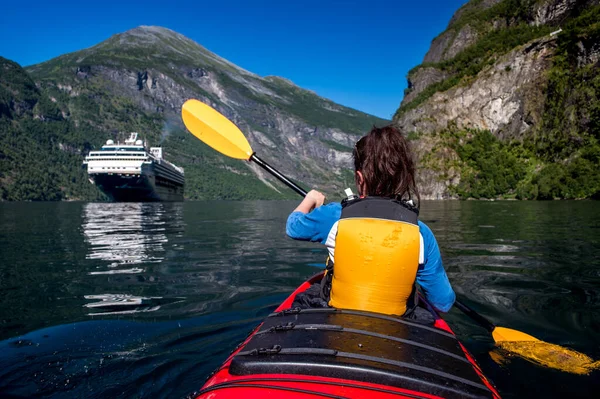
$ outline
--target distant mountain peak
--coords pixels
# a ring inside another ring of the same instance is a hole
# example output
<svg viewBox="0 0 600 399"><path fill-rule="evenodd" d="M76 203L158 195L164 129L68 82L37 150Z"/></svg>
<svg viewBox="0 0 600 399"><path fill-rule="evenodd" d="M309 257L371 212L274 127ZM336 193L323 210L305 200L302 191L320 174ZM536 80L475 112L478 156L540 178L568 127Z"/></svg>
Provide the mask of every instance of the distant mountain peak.
<svg viewBox="0 0 600 399"><path fill-rule="evenodd" d="M140 40L152 41L170 39L175 39L188 42L193 42L192 40L179 33L167 28L159 26L150 26L142 25L124 32L117 35L121 38L134 38Z"/></svg>
<svg viewBox="0 0 600 399"><path fill-rule="evenodd" d="M125 33L130 32L144 32L154 34L168 35L177 36L184 36L168 28L159 26L151 25L141 25L137 27L125 32Z"/></svg>
<svg viewBox="0 0 600 399"><path fill-rule="evenodd" d="M197 43L181 34L167 28L158 26L145 26L143 25L114 35L107 40L99 44L98 46L111 46L117 44L121 46L145 46L158 45L163 46L171 42L172 47L177 44L191 45L200 47L204 51L208 51Z"/></svg>
<svg viewBox="0 0 600 399"><path fill-rule="evenodd" d="M91 48L91 50L107 51L112 54L115 49L122 52L125 48L150 50L153 56L159 55L168 56L173 55L197 61L198 57L207 59L220 65L233 69L242 74L257 77L259 76L238 66L212 52L197 42L187 37L168 28L157 26L152 26L142 25L124 32L113 35L108 39Z"/></svg>

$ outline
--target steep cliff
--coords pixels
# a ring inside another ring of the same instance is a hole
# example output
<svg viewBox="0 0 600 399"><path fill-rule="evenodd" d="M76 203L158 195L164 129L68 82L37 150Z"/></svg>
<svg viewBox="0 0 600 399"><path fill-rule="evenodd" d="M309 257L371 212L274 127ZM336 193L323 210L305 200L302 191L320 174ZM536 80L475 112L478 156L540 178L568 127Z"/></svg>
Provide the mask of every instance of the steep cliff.
<svg viewBox="0 0 600 399"><path fill-rule="evenodd" d="M600 0L472 0L456 12L445 31L434 39L422 65L413 68L408 75L409 87L393 120L412 138L420 159L420 182L424 196L429 198L466 197L571 198L594 197L600 192L600 177L594 171L588 180L580 176L600 166L596 152L600 131L599 107L600 97L599 51L600 45ZM515 162L497 166L493 172L488 171L464 148L474 143L491 146L474 149L479 153L501 148ZM494 182L491 173L503 182ZM485 131L492 132L492 137L485 136ZM549 177L559 171L557 178ZM512 174L518 178L505 179Z"/></svg>
<svg viewBox="0 0 600 399"><path fill-rule="evenodd" d="M114 36L93 47L72 53L26 68L38 90L50 99L62 115L85 140L66 144L81 153L83 149L97 148L107 139L135 130L153 145L162 145L168 159L186 169L186 198L293 198L293 194L252 164L227 159L186 133L180 118L181 105L189 98L197 98L210 104L237 124L247 136L253 148L258 154L284 173L308 187L318 187L337 198L345 187L352 184L350 159L352 146L358 137L374 124L380 125L390 122L334 103L279 77L261 77L239 67L209 51L193 41L167 28L143 26Z"/></svg>

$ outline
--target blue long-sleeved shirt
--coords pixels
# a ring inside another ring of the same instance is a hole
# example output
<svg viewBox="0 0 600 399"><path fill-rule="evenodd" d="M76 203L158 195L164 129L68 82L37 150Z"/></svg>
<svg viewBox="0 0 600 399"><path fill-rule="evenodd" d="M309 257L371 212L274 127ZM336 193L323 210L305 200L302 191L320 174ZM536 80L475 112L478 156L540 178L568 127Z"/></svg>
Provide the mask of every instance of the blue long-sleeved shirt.
<svg viewBox="0 0 600 399"><path fill-rule="evenodd" d="M436 239L430 229L425 223L418 221L418 225L423 242L423 258L420 262L417 274L417 282L428 301L440 311L447 312L452 306L456 298L443 266L439 249ZM342 208L340 203L331 203L317 208L307 214L300 212L294 212L289 215L286 226L286 234L294 239L321 243L327 246L330 256L334 257L335 233L332 229L336 222L340 220Z"/></svg>

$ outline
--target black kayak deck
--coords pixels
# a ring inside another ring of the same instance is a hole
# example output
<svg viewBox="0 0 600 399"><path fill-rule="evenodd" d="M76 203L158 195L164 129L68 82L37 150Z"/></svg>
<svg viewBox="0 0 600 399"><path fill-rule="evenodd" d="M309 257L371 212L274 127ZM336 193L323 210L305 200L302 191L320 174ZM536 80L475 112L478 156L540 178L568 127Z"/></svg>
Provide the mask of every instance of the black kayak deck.
<svg viewBox="0 0 600 399"><path fill-rule="evenodd" d="M242 350L232 358L229 371L232 375L245 376L260 374L289 374L328 377L386 385L449 398L493 398L492 393L483 383L466 357L455 336L439 329L398 318L375 313L326 308L322 309L293 309L271 314Z"/></svg>

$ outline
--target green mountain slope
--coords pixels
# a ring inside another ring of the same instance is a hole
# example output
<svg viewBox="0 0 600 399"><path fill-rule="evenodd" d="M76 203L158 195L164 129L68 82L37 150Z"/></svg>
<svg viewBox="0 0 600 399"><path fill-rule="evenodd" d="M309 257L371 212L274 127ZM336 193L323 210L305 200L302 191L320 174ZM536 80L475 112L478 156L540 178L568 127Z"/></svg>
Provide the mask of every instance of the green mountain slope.
<svg viewBox="0 0 600 399"><path fill-rule="evenodd" d="M89 146L89 139L93 138L94 133L74 128L51 99L38 89L32 79L18 64L0 57L0 200L39 200L96 199L100 196L87 180L87 176L81 166L82 154Z"/></svg>
<svg viewBox="0 0 600 399"><path fill-rule="evenodd" d="M114 36L93 47L61 56L44 63L27 67L23 77L43 102L51 104L58 116L53 123L67 126L56 140L50 140L45 147L44 164L63 164L56 154L69 154L71 165L80 164L88 150L99 148L105 140L121 138L129 132L137 131L152 145L162 145L167 160L185 168L186 175L186 199L211 199L294 198L294 194L250 163L226 159L186 132L180 118L180 107L188 98L197 98L210 104L236 123L247 136L254 150L275 167L307 187L317 187L337 197L352 181L350 154L355 141L374 124L381 125L389 122L334 103L279 77L261 77L245 70L212 53L186 37L165 28L143 26ZM74 180L73 187L78 187L76 194L48 197L33 195L27 199L97 198L98 194L84 178L75 178L74 169L64 169L64 178ZM22 162L15 159L1 171L14 177L2 180L2 188L21 174ZM31 116L3 114L7 124L15 124L16 119L36 119L32 110ZM40 127L36 124L26 133L37 138ZM7 146L21 152L21 140ZM2 81L22 84L3 73ZM14 95L10 91L6 96L11 102ZM25 199L6 195L6 199Z"/></svg>

